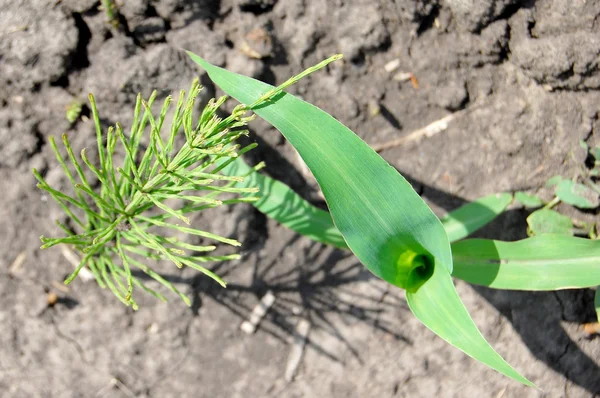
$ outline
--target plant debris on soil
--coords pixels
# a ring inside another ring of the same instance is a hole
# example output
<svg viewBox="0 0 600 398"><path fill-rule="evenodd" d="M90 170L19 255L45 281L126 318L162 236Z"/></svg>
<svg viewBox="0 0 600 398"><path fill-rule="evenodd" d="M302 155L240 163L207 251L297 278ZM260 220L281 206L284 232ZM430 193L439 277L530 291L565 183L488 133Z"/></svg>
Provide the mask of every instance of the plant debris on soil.
<svg viewBox="0 0 600 398"><path fill-rule="evenodd" d="M587 397L600 395L600 339L589 337L582 325L595 321L592 289L541 293L497 291L457 282L458 290L479 328L500 354L545 392L526 388L477 363L438 338L412 317L401 291L375 278L351 255L301 238L244 204L214 209L192 219L191 223L243 243L243 259L210 266L229 283L226 290L196 271L163 266L164 276L193 299L190 308L172 296L167 304L143 297L135 314L93 283L78 279L65 289L61 281L74 270L59 248L40 251L39 235L57 235L61 211L36 185L30 170L35 167L51 185L62 188L68 184L54 158L47 137L66 133L75 148L94 147L95 135L84 98L93 92L105 128L117 121L128 127L138 91L146 97L156 88L160 99L187 87L197 75L205 87L198 108L220 92L181 50L189 50L226 69L276 84L337 52L346 58L299 82L289 90L333 115L373 146L412 183L439 215L491 192L538 191L552 175L573 176L586 162L579 142L600 146L600 2L577 0L352 0L132 0L116 1L111 21L98 0L3 0L0 5L0 282L0 396L15 397L200 397L295 396L392 397ZM260 144L247 160L267 162L266 172L287 184L316 205L325 206L315 181L305 174L298 155L272 127L258 119L251 124L251 140ZM506 240L525 238L528 210L515 207L477 235ZM277 297L251 335L239 329L268 291ZM302 338L302 352L289 373L285 368L298 336L299 321L311 326ZM462 112L438 132L402 139L456 112ZM580 220L597 222L598 210L578 213Z"/></svg>

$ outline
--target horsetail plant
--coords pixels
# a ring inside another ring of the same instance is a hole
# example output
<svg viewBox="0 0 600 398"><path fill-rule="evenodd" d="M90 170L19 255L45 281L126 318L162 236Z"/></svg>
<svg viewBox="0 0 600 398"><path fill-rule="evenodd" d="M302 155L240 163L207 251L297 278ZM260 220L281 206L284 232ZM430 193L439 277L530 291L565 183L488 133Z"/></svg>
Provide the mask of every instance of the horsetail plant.
<svg viewBox="0 0 600 398"><path fill-rule="evenodd" d="M190 226L189 214L218 206L257 200L251 195L259 190L251 187L234 187L233 185L244 180L244 175L234 176L223 175L221 171L240 155L252 149L255 143L241 148L235 142L240 136L248 134L244 127L252 117L244 117L245 108L238 105L227 118L217 117L217 110L227 100L225 96L208 102L197 121L193 122L193 109L201 89L197 78L192 85L187 98L184 91L180 93L166 138L163 133L167 125L165 121L173 97L167 96L158 116L153 114L152 109L157 93L153 92L147 102L138 94L130 132L128 137L119 123L110 127L104 136L94 97L90 94L89 98L96 134L99 166L95 164L85 148L81 151L81 161L77 158L66 134L61 136L67 156L62 156L52 136L50 143L58 161L75 191L73 196L52 188L37 170L32 171L39 182L38 187L46 191L60 206L68 218L68 223L56 222L67 236L57 238L41 237L44 249L60 244L73 245L81 256L81 261L73 273L65 280L65 284L70 284L85 266L90 270L101 287L108 287L121 302L138 309L133 297L134 285L164 301L164 296L148 287L135 277L132 268L137 268L181 297L186 304L190 305L189 299L167 280L142 262L141 258L170 261L180 268L186 266L202 272L225 287L225 282L214 273L199 264L206 262L239 259L240 254L206 255L217 248L216 243L240 247L240 242ZM172 234L178 232L203 238L216 244L202 245L193 244L168 235L169 230ZM124 151L124 159L120 167L115 160L117 144ZM183 129L186 142L176 151L176 138ZM184 204L176 207L169 203L177 199ZM149 139L144 138L145 131L149 131ZM228 198L219 198L224 193Z"/></svg>

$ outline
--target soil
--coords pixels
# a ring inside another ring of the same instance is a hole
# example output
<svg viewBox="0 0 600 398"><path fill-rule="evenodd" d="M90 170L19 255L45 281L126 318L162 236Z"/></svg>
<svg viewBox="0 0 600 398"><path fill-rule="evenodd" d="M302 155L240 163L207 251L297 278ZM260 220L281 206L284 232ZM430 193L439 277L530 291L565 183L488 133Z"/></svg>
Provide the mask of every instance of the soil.
<svg viewBox="0 0 600 398"><path fill-rule="evenodd" d="M53 220L62 217L60 209L37 188L30 169L36 166L55 187L67 187L47 139L66 132L77 149L94 145L93 123L84 118L71 125L64 116L68 106L94 92L105 126L119 121L127 127L137 91L147 96L156 87L161 98L186 87L198 75L205 86L204 100L220 93L180 49L188 49L221 66L274 84L339 51L345 60L303 80L290 90L332 114L372 145L396 139L458 110L473 109L436 136L384 151L381 155L406 176L439 215L468 201L493 192L524 190L543 193L544 182L553 175L573 176L586 162L578 143L600 144L600 1L594 0L393 0L126 0L119 7L119 22L112 25L96 0L2 0L0 7L0 298L0 397L600 397L600 339L587 338L580 325L594 320L592 290L534 293L492 290L457 282L458 292L487 339L514 366L541 389L526 388L479 364L426 330L410 313L401 291L376 279L350 254L328 248L292 233L246 205L216 209L194 219L209 230L242 240L244 257L239 261L215 264L212 268L229 282L227 290L194 271L163 268L169 279L194 299L190 309L171 294L166 304L140 293L137 313L125 307L108 292L78 278L66 291L59 284L73 269L57 247L41 252L39 236L60 234ZM316 183L307 175L292 148L265 122L252 122L252 139L260 144L249 159L267 161L267 172L322 207ZM525 210L514 208L476 235L513 241L525 237ZM310 335L293 382L283 379L299 318L310 320ZM269 289L277 299L255 334L244 334L239 326ZM397 59L400 67L389 73L383 66ZM414 79L393 79L400 72ZM595 212L580 216L595 219Z"/></svg>

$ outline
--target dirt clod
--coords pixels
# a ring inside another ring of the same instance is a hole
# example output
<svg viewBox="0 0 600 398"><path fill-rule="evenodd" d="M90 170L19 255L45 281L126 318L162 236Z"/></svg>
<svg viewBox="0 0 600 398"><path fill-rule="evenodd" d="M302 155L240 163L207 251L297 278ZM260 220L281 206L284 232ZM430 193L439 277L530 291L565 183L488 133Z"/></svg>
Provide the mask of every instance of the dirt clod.
<svg viewBox="0 0 600 398"><path fill-rule="evenodd" d="M371 144L385 144L379 153L408 179L439 216L469 201L498 192L538 192L554 174L574 178L586 165L579 141L598 146L600 90L600 1L584 0L392 0L129 0L116 2L123 22L118 30L108 23L98 0L0 0L0 323L0 396L21 397L103 396L194 397L298 396L367 397L531 396L539 394L479 364L435 336L412 316L402 292L376 279L350 253L334 250L300 237L262 215L248 204L219 208L191 217L194 226L242 241L242 260L204 264L229 282L226 290L194 270L150 263L193 302L189 309L170 291L159 291L170 300L165 304L135 288L134 295L141 309L133 314L84 272L64 291L51 282L64 280L80 262L65 260L59 247L41 251L39 236L61 236L55 220L67 221L59 206L37 187L29 169L36 167L54 188L73 192L53 154L47 139L66 132L74 148L86 148L97 165L95 129L87 116L72 125L66 120L66 107L76 99L84 102L90 92L95 95L103 129L119 121L127 133L137 92L147 97L156 88L159 100L188 87L196 76L205 87L198 105L221 92L181 49L189 50L218 65L275 85L339 51L345 57L287 90L324 109ZM583 339L580 325L595 321L592 289L536 293L490 290L458 282L458 292L483 334L506 359L550 396L588 397L600 394L600 338ZM326 208L316 181L306 172L296 152L275 129L258 119L250 125L249 141L260 145L248 155L252 162L266 161L265 172L287 184L315 205ZM526 210L511 209L476 236L515 241L526 236ZM277 298L252 336L241 332L238 325L250 318L255 304L270 290ZM298 317L310 321L310 335L302 338L302 355L293 360L293 379L285 371ZM592 224L598 215L580 212L576 215ZM156 289L154 281L135 269L143 282ZM239 51L245 39L251 55ZM47 294L48 285L61 296Z"/></svg>

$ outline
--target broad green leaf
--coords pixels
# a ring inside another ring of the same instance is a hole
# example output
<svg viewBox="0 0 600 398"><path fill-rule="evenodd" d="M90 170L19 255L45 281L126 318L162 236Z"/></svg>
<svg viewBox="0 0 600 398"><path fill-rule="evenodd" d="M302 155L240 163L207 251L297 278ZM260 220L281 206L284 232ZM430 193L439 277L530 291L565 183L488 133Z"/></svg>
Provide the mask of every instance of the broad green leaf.
<svg viewBox="0 0 600 398"><path fill-rule="evenodd" d="M314 206L302 198L286 185L276 180L252 170L242 159L238 158L228 166L222 170L222 173L234 176L247 175L243 182L235 184L242 187L259 187L259 193L253 196L260 196L259 200L252 203L259 211L296 232L317 241L340 248L348 248L341 233L337 230L329 213Z"/></svg>
<svg viewBox="0 0 600 398"><path fill-rule="evenodd" d="M551 234L572 235L573 233L573 225L570 218L550 209L541 209L534 212L527 217L527 222L529 229L531 235Z"/></svg>
<svg viewBox="0 0 600 398"><path fill-rule="evenodd" d="M414 313L426 326L470 355L506 375L525 384L532 385L509 366L483 339L459 300L451 280L452 261L448 238L441 223L404 178L357 136L327 113L287 93L281 93L268 101L252 108L256 113L277 128L295 148L313 173L323 192L335 223L352 251L371 272L394 285L406 288ZM187 53L207 71L211 79L225 92L244 104L252 104L273 90L272 86L213 66L195 55Z"/></svg>
<svg viewBox="0 0 600 398"><path fill-rule="evenodd" d="M453 211L441 219L442 224L445 229L451 243L452 242L462 239L489 223L505 210L512 200L512 195L507 193L495 194L480 198L473 202L468 203Z"/></svg>
<svg viewBox="0 0 600 398"><path fill-rule="evenodd" d="M599 207L600 202L597 193L584 185L576 183L570 180L561 180L556 187L556 194L559 199L564 202L572 205L576 207L586 209Z"/></svg>
<svg viewBox="0 0 600 398"><path fill-rule="evenodd" d="M466 240L452 244L454 263L453 276L472 283L499 289L530 290L553 290L573 288L585 288L600 285L600 241L561 235L542 235L514 242L507 242L478 239Z"/></svg>
<svg viewBox="0 0 600 398"><path fill-rule="evenodd" d="M257 172L251 173L252 169L242 159L238 159L222 170L223 174L234 175L250 175L241 183L236 186L249 187L259 187L259 194L260 200L252 203L259 211L298 233L316 241L342 248L348 248L341 234L335 226L329 213L318 208L303 199L285 184ZM468 203L449 213L441 221L451 242L462 239L490 222L496 217L503 212L512 199L510 194L505 193L501 194L495 194L480 198L473 202Z"/></svg>
<svg viewBox="0 0 600 398"><path fill-rule="evenodd" d="M415 294L407 291L406 296L410 308L417 318L431 330L449 343L458 348L470 356L493 368L507 376L524 384L535 387L532 383L523 377L507 363L501 357L487 342L477 328L456 292L451 276L446 273L442 267L434 267L434 272L431 278Z"/></svg>
<svg viewBox="0 0 600 398"><path fill-rule="evenodd" d="M539 207L543 205L543 202L538 196L529 194L520 191L515 193L515 199L525 207L528 208L535 208Z"/></svg>
<svg viewBox="0 0 600 398"><path fill-rule="evenodd" d="M423 282L415 271L421 258L438 258L441 265L451 272L452 262L449 242L441 223L410 185L401 175L354 133L331 116L314 106L286 93L281 93L277 98L255 108L254 112L277 128L296 149L314 175L322 190L334 221L352 251L371 272L385 280L400 287L413 289ZM252 104L263 95L274 88L268 84L215 67L198 57L190 54L208 73L211 78L223 91L245 104ZM408 256L404 257L405 253L415 253Z"/></svg>

